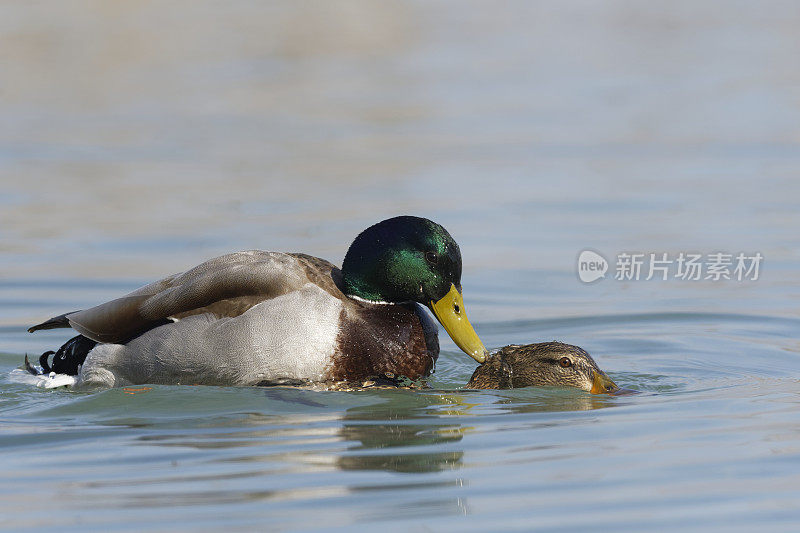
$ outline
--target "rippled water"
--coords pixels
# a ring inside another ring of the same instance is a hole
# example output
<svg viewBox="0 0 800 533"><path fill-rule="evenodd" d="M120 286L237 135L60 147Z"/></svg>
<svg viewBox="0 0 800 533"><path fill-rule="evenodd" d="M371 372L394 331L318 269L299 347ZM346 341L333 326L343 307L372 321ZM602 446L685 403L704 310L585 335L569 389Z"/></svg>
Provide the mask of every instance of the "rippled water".
<svg viewBox="0 0 800 533"><path fill-rule="evenodd" d="M662 6L618 2L508 3L503 9L462 2L202 3L5 3L0 9L0 50L4 50L0 132L0 512L6 529L57 527L70 530L269 530L374 527L390 530L657 530L796 531L800 525L800 218L800 111L797 31L800 12L792 3L746 4L680 2ZM12 378L23 357L57 347L69 334L54 330L27 335L25 327L59 313L90 306L224 252L252 248L307 252L339 263L352 237L376 220L404 212L431 217L446 226L463 248L465 301L472 322L488 347L556 339L583 346L618 384L642 393L609 398L566 389L463 391L475 365L445 337L431 390L316 391L302 389L147 386L88 392L34 389ZM765 261L757 281L616 281L613 260L623 253L762 253ZM606 279L586 285L576 277L576 257L589 247L613 262Z"/></svg>

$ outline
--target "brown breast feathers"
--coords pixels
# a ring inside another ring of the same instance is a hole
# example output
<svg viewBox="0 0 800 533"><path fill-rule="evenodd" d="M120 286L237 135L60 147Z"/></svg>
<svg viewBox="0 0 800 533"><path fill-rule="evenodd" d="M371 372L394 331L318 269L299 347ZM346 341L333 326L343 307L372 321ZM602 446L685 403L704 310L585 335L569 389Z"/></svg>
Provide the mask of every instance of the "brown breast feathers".
<svg viewBox="0 0 800 533"><path fill-rule="evenodd" d="M361 304L344 306L340 321L341 328L337 340L338 352L329 371L328 379L336 381L357 381L382 376L389 373L415 380L430 374L438 357L439 349L436 326L418 304L380 305Z"/></svg>
<svg viewBox="0 0 800 533"><path fill-rule="evenodd" d="M348 298L341 290L342 281L341 270L325 260L303 254L292 254L304 268L309 280L344 302L340 317L340 330L336 341L338 348L332 364L325 379L332 381L359 381L381 376L388 372L414 380L429 375L439 354L438 334L436 325L420 305L413 303L390 305L365 303Z"/></svg>

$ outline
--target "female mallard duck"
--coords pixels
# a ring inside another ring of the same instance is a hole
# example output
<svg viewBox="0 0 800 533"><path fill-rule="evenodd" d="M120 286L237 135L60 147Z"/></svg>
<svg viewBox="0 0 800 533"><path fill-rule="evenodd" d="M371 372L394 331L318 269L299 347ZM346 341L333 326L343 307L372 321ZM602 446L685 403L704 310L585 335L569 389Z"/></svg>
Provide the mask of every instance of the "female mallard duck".
<svg viewBox="0 0 800 533"><path fill-rule="evenodd" d="M289 381L354 381L389 372L415 379L430 374L439 353L437 328L420 304L428 307L460 348L479 362L484 362L486 350L466 317L461 291L462 260L458 245L442 226L423 218L403 216L382 221L365 230L352 242L340 270L327 261L303 254L257 251L238 252L212 259L180 274L173 275L139 289L127 295L92 308L61 315L28 329L32 331L70 326L80 333L54 353L52 366L48 362L49 351L39 359L45 372L71 375L73 384L111 386L148 383L181 384L252 385Z"/></svg>
<svg viewBox="0 0 800 533"><path fill-rule="evenodd" d="M475 370L466 388L471 389L500 389L519 388L529 386L565 386L576 387L595 394L616 393L621 390L597 365L590 355L579 347L554 341L534 344L505 346L496 353L489 356L484 363Z"/></svg>

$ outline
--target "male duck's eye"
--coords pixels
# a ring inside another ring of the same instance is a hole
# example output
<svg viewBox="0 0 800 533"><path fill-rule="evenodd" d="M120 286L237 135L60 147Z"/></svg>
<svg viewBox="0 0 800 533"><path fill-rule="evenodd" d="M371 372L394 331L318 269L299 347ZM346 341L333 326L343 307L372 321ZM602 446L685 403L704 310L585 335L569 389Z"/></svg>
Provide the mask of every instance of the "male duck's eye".
<svg viewBox="0 0 800 533"><path fill-rule="evenodd" d="M436 264L438 261L438 255L434 252L425 252L425 260L431 264Z"/></svg>
<svg viewBox="0 0 800 533"><path fill-rule="evenodd" d="M573 363L572 362L568 357L562 357L559 361L559 365L563 368L567 368L571 367Z"/></svg>

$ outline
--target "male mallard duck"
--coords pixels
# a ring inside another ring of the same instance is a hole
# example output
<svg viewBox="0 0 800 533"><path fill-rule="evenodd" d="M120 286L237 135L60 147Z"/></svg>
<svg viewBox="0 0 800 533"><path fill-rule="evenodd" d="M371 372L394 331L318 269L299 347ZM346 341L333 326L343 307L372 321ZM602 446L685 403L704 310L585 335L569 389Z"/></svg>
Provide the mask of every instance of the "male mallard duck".
<svg viewBox="0 0 800 533"><path fill-rule="evenodd" d="M576 387L595 394L619 392L619 388L597 365L590 355L579 347L554 341L550 342L522 345L510 345L489 356L486 361L475 370L466 388L471 389L500 389L519 388L529 386L565 386Z"/></svg>
<svg viewBox="0 0 800 533"><path fill-rule="evenodd" d="M73 374L75 384L108 386L145 383L182 384L253 385L289 381L357 381L388 372L414 379L430 374L439 353L437 327L421 306L427 306L459 347L477 361L484 362L486 350L467 319L461 292L462 259L458 245L442 226L424 218L403 216L381 221L362 232L351 244L340 270L327 261L303 254L259 251L239 252L211 259L187 271L157 281L120 298L87 309L63 314L28 329L33 330L70 327L81 333L62 346L48 365L48 351L39 360L46 373Z"/></svg>

